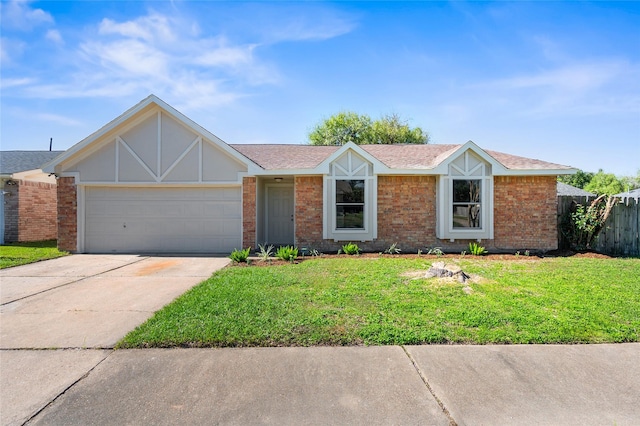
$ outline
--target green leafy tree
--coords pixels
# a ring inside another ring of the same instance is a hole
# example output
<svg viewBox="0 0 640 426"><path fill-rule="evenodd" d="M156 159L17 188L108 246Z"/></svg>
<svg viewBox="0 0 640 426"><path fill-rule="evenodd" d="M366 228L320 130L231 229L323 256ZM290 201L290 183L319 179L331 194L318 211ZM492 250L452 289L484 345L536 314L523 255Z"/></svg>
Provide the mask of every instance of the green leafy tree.
<svg viewBox="0 0 640 426"><path fill-rule="evenodd" d="M312 145L343 145L351 141L357 144L364 144L373 139L373 123L370 117L366 115L360 115L354 112L344 111L330 117L319 124L310 132L309 138Z"/></svg>
<svg viewBox="0 0 640 426"><path fill-rule="evenodd" d="M401 119L400 115L394 114L388 114L373 123L373 129L374 141L371 143L382 144L398 144L402 143L409 144L426 144L429 140L428 134L418 127L412 128L408 125L407 121Z"/></svg>
<svg viewBox="0 0 640 426"><path fill-rule="evenodd" d="M312 145L343 145L349 142L360 144L394 144L401 143L424 144L429 143L429 135L420 128L412 128L396 114L387 115L378 120L374 121L367 115L362 115L348 111L343 111L328 118L316 125L309 134L309 140Z"/></svg>
<svg viewBox="0 0 640 426"><path fill-rule="evenodd" d="M631 190L635 189L640 188L640 169L639 169L636 176L635 177L631 176L621 176L620 180L623 186L623 191Z"/></svg>
<svg viewBox="0 0 640 426"><path fill-rule="evenodd" d="M589 172L585 172L579 169L576 174L570 175L564 175L558 176L558 181L562 182L569 185L579 188L583 189L587 186L592 179L595 173Z"/></svg>
<svg viewBox="0 0 640 426"><path fill-rule="evenodd" d="M588 184L583 188L587 191L595 193L599 195L604 194L610 195L619 193L624 191L625 189L622 182L612 173L604 173L601 168L592 178Z"/></svg>

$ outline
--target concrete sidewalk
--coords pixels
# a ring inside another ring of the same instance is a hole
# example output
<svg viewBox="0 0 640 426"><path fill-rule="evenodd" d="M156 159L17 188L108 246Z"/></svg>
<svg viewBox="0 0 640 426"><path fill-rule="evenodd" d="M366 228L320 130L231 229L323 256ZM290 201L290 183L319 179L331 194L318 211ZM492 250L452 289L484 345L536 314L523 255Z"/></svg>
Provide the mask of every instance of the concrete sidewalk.
<svg viewBox="0 0 640 426"><path fill-rule="evenodd" d="M162 349L113 351L103 361L104 351L86 350L96 357L89 373L55 399L28 423L41 425L180 424L265 424L460 425L637 425L640 421L640 343L612 345L589 345L345 347L213 349Z"/></svg>

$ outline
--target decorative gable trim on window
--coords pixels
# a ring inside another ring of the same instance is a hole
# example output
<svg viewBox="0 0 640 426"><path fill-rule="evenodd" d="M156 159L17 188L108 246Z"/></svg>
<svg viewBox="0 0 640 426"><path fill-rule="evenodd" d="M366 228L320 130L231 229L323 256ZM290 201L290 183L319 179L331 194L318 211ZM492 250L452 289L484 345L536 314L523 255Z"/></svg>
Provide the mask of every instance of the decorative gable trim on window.
<svg viewBox="0 0 640 426"><path fill-rule="evenodd" d="M324 177L323 230L323 238L338 241L371 241L377 237L377 179L373 172L373 165L361 156L352 150L348 150L329 164L329 174Z"/></svg>
<svg viewBox="0 0 640 426"><path fill-rule="evenodd" d="M438 196L437 237L441 239L493 239L493 189L492 166L477 155L469 148L448 164L448 174L439 177L438 186Z"/></svg>

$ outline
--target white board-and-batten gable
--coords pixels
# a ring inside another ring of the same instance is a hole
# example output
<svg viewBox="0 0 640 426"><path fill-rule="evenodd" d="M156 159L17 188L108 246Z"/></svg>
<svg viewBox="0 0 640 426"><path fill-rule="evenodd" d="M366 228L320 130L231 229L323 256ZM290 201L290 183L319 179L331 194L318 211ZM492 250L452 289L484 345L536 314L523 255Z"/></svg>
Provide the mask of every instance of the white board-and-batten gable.
<svg viewBox="0 0 640 426"><path fill-rule="evenodd" d="M77 184L121 184L125 185L174 184L240 184L244 175L261 168L231 148L227 144L156 97L152 95L67 151L53 162L44 167L60 176L75 176Z"/></svg>

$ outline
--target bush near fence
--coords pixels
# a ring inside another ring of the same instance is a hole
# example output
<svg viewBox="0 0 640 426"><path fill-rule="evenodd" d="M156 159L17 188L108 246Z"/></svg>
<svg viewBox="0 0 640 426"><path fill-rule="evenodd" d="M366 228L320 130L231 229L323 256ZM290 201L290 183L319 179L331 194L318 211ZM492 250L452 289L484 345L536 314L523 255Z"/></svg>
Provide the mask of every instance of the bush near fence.
<svg viewBox="0 0 640 426"><path fill-rule="evenodd" d="M615 204L602 230L599 234L595 246L595 250L605 254L619 256L640 256L640 206L637 199L632 198L627 198ZM558 247L565 250L570 248L569 243L561 231L561 223L565 215L569 212L572 202L579 204L585 205L591 202L596 197L572 196L558 196Z"/></svg>

